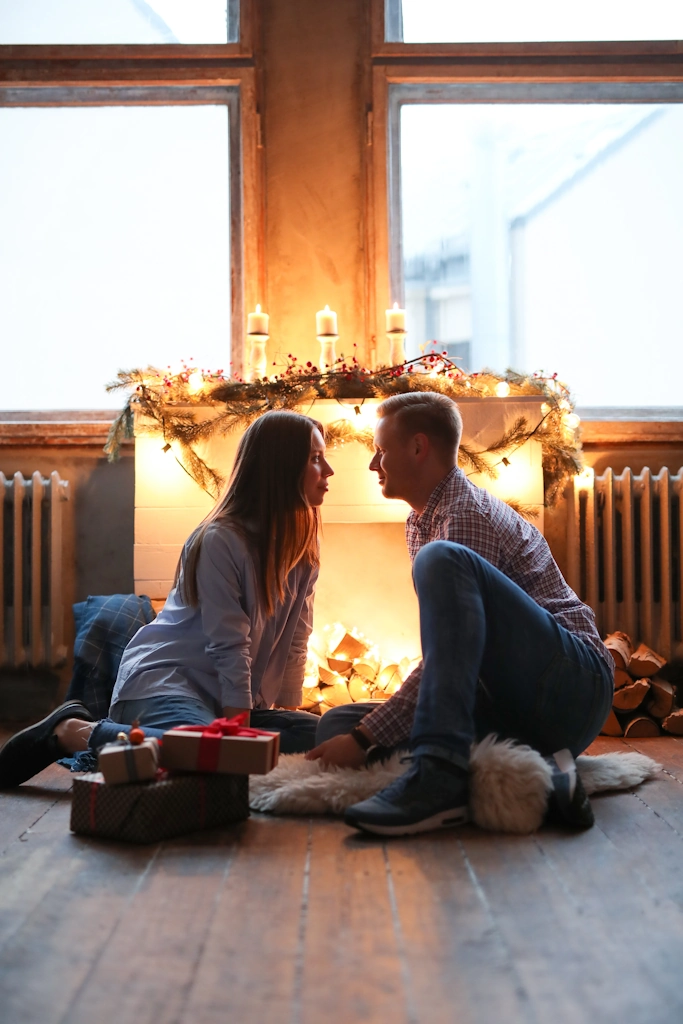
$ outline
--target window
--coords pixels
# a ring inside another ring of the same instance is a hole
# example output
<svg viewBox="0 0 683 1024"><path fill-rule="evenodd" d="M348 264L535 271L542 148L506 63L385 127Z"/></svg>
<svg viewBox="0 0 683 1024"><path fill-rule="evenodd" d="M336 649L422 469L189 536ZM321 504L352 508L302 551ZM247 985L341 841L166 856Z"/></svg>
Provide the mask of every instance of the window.
<svg viewBox="0 0 683 1024"><path fill-rule="evenodd" d="M56 45L113 44L223 44L237 40L239 25L238 5L236 0L0 0L0 44L47 44Z"/></svg>
<svg viewBox="0 0 683 1024"><path fill-rule="evenodd" d="M683 227L683 206L678 185L683 167L683 90L679 43L665 41L683 36L680 4L636 4L579 3L563 9L544 4L466 4L385 0L384 35L375 29L375 144L379 168L386 143L388 280L377 277L377 309L386 299L406 302L409 357L434 340L463 368L555 372L570 385L580 406L660 407L682 405L678 383L683 374L678 342L683 330L677 295L682 267L677 242Z"/></svg>
<svg viewBox="0 0 683 1024"><path fill-rule="evenodd" d="M674 40L683 37L683 8L678 0L651 0L646 5L640 0L575 0L570 4L552 3L547 0L478 0L477 4L466 0L391 0L389 26L394 25L395 38L407 43L479 43L615 41L640 40Z"/></svg>
<svg viewBox="0 0 683 1024"><path fill-rule="evenodd" d="M570 384L580 405L677 405L683 376L683 349L671 341L683 336L683 315L677 293L682 267L679 240L683 231L683 200L679 185L683 167L683 106L676 103L513 102L515 95L537 101L562 92L507 86L503 103L471 102L473 89L460 90L462 102L427 106L414 102L400 104L401 208L404 289L412 356L433 339L469 371L482 369L556 372ZM453 86L449 97L458 100L458 86ZM630 98L643 93L630 87Z"/></svg>
<svg viewBox="0 0 683 1024"><path fill-rule="evenodd" d="M6 339L3 409L61 409L119 407L122 395L103 390L121 368L176 365L192 358L198 368L230 369L231 308L242 304L230 302L231 263L239 262L239 250L231 258L230 143L239 151L235 89L193 90L189 105L177 105L182 91L139 91L133 96L126 90L100 91L97 106L4 107L0 111L3 145L0 160L0 219L4 244L0 258L5 297L0 307L0 333ZM63 91L58 99L78 103L78 91ZM232 218L233 245L241 249L235 233L240 218ZM239 208L239 192L233 189L233 200Z"/></svg>

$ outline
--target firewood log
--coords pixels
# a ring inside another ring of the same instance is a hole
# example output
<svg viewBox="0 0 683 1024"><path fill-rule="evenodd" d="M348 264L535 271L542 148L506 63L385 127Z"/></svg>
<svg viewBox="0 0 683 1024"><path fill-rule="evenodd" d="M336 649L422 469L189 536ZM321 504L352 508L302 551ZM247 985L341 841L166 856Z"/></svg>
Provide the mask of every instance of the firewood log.
<svg viewBox="0 0 683 1024"><path fill-rule="evenodd" d="M624 669L616 667L614 675L614 681L615 689L619 689L630 684L633 680L631 675Z"/></svg>
<svg viewBox="0 0 683 1024"><path fill-rule="evenodd" d="M391 664L384 667L377 677L375 684L377 688L383 690L389 695L393 694L401 686L402 678L397 664Z"/></svg>
<svg viewBox="0 0 683 1024"><path fill-rule="evenodd" d="M633 710L641 704L650 690L651 687L649 679L639 679L621 688L615 692L613 700L613 708L620 711Z"/></svg>
<svg viewBox="0 0 683 1024"><path fill-rule="evenodd" d="M331 686L320 687L324 703L333 706L338 706L351 703L352 699L346 681L339 681Z"/></svg>
<svg viewBox="0 0 683 1024"><path fill-rule="evenodd" d="M303 687L302 708L309 711L315 709L322 700L321 688L317 687Z"/></svg>
<svg viewBox="0 0 683 1024"><path fill-rule="evenodd" d="M353 667L353 662L346 660L329 657L328 662L329 667L334 672L342 675L346 675L350 673Z"/></svg>
<svg viewBox="0 0 683 1024"><path fill-rule="evenodd" d="M623 734L623 729L618 719L613 710L610 711L607 718L600 731L601 735L616 737L621 737Z"/></svg>
<svg viewBox="0 0 683 1024"><path fill-rule="evenodd" d="M348 684L348 688L351 699L355 702L363 702L369 700L371 696L371 683L361 675L354 673L350 678Z"/></svg>
<svg viewBox="0 0 683 1024"><path fill-rule="evenodd" d="M336 659L352 661L365 655L368 651L370 647L369 643L354 636L350 633L346 632L330 653L330 657Z"/></svg>
<svg viewBox="0 0 683 1024"><path fill-rule="evenodd" d="M641 643L631 657L628 668L630 673L634 678L651 677L657 674L658 670L662 668L666 663L665 659L644 644Z"/></svg>
<svg viewBox="0 0 683 1024"><path fill-rule="evenodd" d="M354 663L354 673L362 677L367 681L371 682L374 681L378 673L379 666L377 662L370 660L361 660Z"/></svg>
<svg viewBox="0 0 683 1024"><path fill-rule="evenodd" d="M683 735L683 709L675 707L671 714L666 717L662 722L662 728L667 732L674 735Z"/></svg>
<svg viewBox="0 0 683 1024"><path fill-rule="evenodd" d="M649 717L640 715L636 715L627 722L624 728L624 738L644 738L660 736L660 729L658 723L653 719Z"/></svg>
<svg viewBox="0 0 683 1024"><path fill-rule="evenodd" d="M338 673L333 671L328 667L321 665L318 667L319 677L322 683L326 685L334 685L338 677Z"/></svg>
<svg viewBox="0 0 683 1024"><path fill-rule="evenodd" d="M622 669L628 669L629 662L634 650L632 642L629 636L622 632L618 631L607 636L605 640L605 644L614 659L617 668Z"/></svg>
<svg viewBox="0 0 683 1024"><path fill-rule="evenodd" d="M675 693L673 685L667 681L655 676L651 681L652 688L645 705L645 710L653 717L659 719L665 718L670 714L673 709L675 698Z"/></svg>

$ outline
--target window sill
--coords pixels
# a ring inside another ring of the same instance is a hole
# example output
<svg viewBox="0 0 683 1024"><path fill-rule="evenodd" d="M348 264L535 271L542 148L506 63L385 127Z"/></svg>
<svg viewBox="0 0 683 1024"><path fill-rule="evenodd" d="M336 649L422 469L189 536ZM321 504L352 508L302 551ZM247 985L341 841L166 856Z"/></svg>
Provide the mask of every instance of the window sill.
<svg viewBox="0 0 683 1024"><path fill-rule="evenodd" d="M584 446L626 445L643 444L654 445L683 444L683 407L639 408L577 407L576 412L581 418L581 439Z"/></svg>
<svg viewBox="0 0 683 1024"><path fill-rule="evenodd" d="M0 411L0 448L47 447L87 447L102 448L106 441L111 424L118 414L117 410L91 410L63 411ZM124 443L132 447L133 441Z"/></svg>

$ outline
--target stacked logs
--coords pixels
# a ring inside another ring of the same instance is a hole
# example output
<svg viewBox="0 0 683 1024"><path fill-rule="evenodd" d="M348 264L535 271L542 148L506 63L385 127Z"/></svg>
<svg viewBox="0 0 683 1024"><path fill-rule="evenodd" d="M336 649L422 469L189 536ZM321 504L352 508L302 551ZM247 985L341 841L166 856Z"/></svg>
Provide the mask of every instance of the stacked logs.
<svg viewBox="0 0 683 1024"><path fill-rule="evenodd" d="M309 639L307 660L303 688L303 709L322 715L331 708L348 703L385 701L399 689L416 662L404 657L398 662L382 659L378 648L354 627L350 630L338 622L331 626L325 626L321 635L312 634Z"/></svg>
<svg viewBox="0 0 683 1024"><path fill-rule="evenodd" d="M659 675L667 661L646 645L641 643L635 649L629 636L622 632L615 632L606 638L605 643L615 661L615 689L612 709L601 731L601 735L638 738L657 736L663 731L675 735L683 735L683 710L676 705L677 692L674 685Z"/></svg>

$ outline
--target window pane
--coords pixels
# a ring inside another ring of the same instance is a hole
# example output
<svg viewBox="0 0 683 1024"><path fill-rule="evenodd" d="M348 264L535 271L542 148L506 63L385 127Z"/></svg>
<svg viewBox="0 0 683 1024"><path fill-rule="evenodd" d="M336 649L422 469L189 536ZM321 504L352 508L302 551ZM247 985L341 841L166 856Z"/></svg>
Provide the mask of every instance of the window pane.
<svg viewBox="0 0 683 1024"><path fill-rule="evenodd" d="M0 44L143 44L166 43L222 44L237 38L238 24L228 25L228 0L0 0ZM238 6L231 0L230 15Z"/></svg>
<svg viewBox="0 0 683 1024"><path fill-rule="evenodd" d="M554 3L544 0L478 0L477 4L466 0L402 0L403 39L407 43L430 42L524 42L632 40L670 40L683 38L683 6L679 0L651 0L646 4L639 0L573 0L572 4ZM398 5L401 0L389 0Z"/></svg>
<svg viewBox="0 0 683 1024"><path fill-rule="evenodd" d="M401 144L402 215L406 301L411 356L419 354L419 345L434 339L470 371L483 369L555 372L571 386L580 405L625 406L681 405L683 310L679 296L683 269L680 240L683 235L683 105L458 104L402 107Z"/></svg>
<svg viewBox="0 0 683 1024"><path fill-rule="evenodd" d="M0 196L0 277L3 289L0 314L3 361L0 407L7 409L92 409L121 406L122 394L107 395L104 387L120 370L153 364L163 367L191 357L200 368L227 369L230 361L228 114L225 106L148 107L129 107L0 109Z"/></svg>

